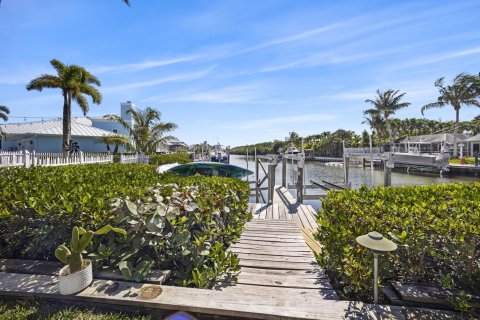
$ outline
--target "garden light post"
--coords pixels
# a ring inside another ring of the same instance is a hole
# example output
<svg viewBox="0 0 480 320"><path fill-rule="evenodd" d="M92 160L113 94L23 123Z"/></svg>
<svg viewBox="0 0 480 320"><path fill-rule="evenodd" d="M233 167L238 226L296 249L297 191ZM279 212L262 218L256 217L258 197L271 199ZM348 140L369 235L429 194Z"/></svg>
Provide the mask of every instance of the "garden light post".
<svg viewBox="0 0 480 320"><path fill-rule="evenodd" d="M374 231L356 238L357 243L371 250L374 256L374 303L378 305L378 256L382 253L397 250L397 245L393 242L383 237L383 235L375 231Z"/></svg>

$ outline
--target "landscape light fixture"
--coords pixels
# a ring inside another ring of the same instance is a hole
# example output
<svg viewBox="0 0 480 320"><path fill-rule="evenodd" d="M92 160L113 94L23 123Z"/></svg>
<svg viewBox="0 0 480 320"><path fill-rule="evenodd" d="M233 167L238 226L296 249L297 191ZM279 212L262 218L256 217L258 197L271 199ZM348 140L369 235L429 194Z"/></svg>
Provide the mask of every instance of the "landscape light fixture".
<svg viewBox="0 0 480 320"><path fill-rule="evenodd" d="M374 304L378 304L378 256L385 252L393 251L397 249L397 245L393 242L383 237L383 235L375 231L373 231L365 235L359 236L356 239L357 243L373 251L374 259Z"/></svg>

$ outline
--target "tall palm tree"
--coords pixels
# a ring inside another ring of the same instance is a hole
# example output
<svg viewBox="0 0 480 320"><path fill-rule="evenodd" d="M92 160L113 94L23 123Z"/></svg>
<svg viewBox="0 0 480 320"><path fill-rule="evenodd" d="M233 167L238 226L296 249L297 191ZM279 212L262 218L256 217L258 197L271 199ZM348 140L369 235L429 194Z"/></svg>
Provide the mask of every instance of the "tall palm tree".
<svg viewBox="0 0 480 320"><path fill-rule="evenodd" d="M404 97L405 93L399 94L399 90L394 91L390 89L384 92L380 92L380 90L377 90L377 97L375 97L375 100L368 99L364 102L371 104L374 108L363 111L365 115L380 115L385 122L386 127L390 140L391 146L394 146L394 139L392 131L389 120L390 116L394 115L397 110L404 108L411 104L407 102L401 102L401 99Z"/></svg>
<svg viewBox="0 0 480 320"><path fill-rule="evenodd" d="M120 146L126 146L127 148L131 147L129 138L123 135L115 134L111 135L110 135L102 137L97 139L97 142L106 144L107 150L109 153L111 150L110 145L114 145L113 155L116 155Z"/></svg>
<svg viewBox="0 0 480 320"><path fill-rule="evenodd" d="M425 111L434 108L441 108L450 105L454 108L456 115L454 134L454 148L453 155L457 156L457 148L456 135L458 131L459 118L460 110L463 105L480 107L480 101L477 99L480 94L480 76L476 76L465 73L460 73L455 77L450 85L445 85L444 82L445 78L443 77L439 78L435 83L435 85L438 89L440 94L437 99L437 102L430 103L423 106L421 110L423 116Z"/></svg>
<svg viewBox="0 0 480 320"><path fill-rule="evenodd" d="M64 101L63 108L63 130L62 149L66 154L70 150L71 130L71 106L73 101L78 104L85 115L89 110L89 105L86 96L90 96L94 104L100 104L102 99L102 95L93 85L100 86L101 84L99 80L85 69L77 65L66 65L55 58L49 61L58 74L54 75L44 74L32 80L27 86L27 90L36 90L41 91L45 88L61 89Z"/></svg>
<svg viewBox="0 0 480 320"><path fill-rule="evenodd" d="M115 121L121 124L124 128L128 130L133 141L135 150L147 154L155 153L156 149L161 145L174 140L178 140L174 137L169 135L165 136L164 134L174 130L178 127L175 123L169 122L160 122L161 114L158 110L151 108L147 108L143 111L138 111L132 108L126 112L132 115L132 122L130 123L118 115L106 115L104 118Z"/></svg>
<svg viewBox="0 0 480 320"><path fill-rule="evenodd" d="M5 106L1 105L0 106L0 119L4 120L2 121L6 121L8 120L8 116L7 116L10 112L9 108ZM0 126L0 137L1 137L5 135Z"/></svg>

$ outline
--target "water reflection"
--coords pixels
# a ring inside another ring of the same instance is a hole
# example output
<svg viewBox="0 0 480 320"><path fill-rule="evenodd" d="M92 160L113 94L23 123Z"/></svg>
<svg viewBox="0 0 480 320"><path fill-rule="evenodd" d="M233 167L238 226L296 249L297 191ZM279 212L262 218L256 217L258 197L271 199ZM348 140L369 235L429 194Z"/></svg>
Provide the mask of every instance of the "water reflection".
<svg viewBox="0 0 480 320"><path fill-rule="evenodd" d="M480 178L464 176L441 176L436 173L418 173L392 172L391 180L392 186L405 185L438 184L466 181L480 181ZM310 184L310 180L321 183L324 180L334 183L343 184L344 180L344 167L327 166L323 163L317 162L306 162L305 167L305 180L306 184ZM353 189L358 189L362 183L372 188L372 173L369 167L365 169L361 167L350 167L349 174L349 179ZM255 173L255 166L254 157L249 156L247 163L246 156L232 155L230 161L231 164L247 168ZM382 186L383 182L384 174L382 169L374 169L373 174L373 186ZM289 161L287 165L287 180L288 184L294 184L294 179L295 175L293 170L296 166ZM281 178L282 168L281 163L276 167L275 176L276 184L280 185L282 182ZM317 211L321 206L320 201L311 200L303 202L312 205ZM324 193L320 190L316 189L308 190L308 194L319 194ZM260 180L265 174L261 168L259 172ZM292 194L296 194L296 189L288 189ZM254 174L249 177L251 181L255 179ZM267 162L265 161L265 168L267 171ZM250 200L255 202L254 197Z"/></svg>

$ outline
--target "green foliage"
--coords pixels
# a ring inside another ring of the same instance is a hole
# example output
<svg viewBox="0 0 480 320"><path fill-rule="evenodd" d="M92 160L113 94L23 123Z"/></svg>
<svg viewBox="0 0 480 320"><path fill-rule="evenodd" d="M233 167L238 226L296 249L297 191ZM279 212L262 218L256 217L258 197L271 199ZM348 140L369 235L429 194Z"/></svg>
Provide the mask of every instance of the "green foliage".
<svg viewBox="0 0 480 320"><path fill-rule="evenodd" d="M375 230L392 239L400 246L396 251L382 256L380 260L380 275L384 278L393 278L411 282L443 283L450 282L453 287L476 293L480 292L480 266L478 262L480 258L480 183L470 184L459 184L397 187L352 190L330 193L322 203L322 210L318 217L319 229L315 236L324 247L319 259L322 265L335 273L346 297L360 297L371 301L372 263L372 256L370 252L356 243L355 237Z"/></svg>
<svg viewBox="0 0 480 320"><path fill-rule="evenodd" d="M195 269L208 275L208 285L212 283L211 275L221 275L224 271L235 270L235 258L223 252L231 242L239 236L244 223L250 216L245 210L249 195L248 184L240 180L216 177L199 177L182 178L172 175L160 175L155 172L155 166L145 165L104 164L56 167L16 168L1 170L0 181L0 239L0 258L6 258L50 260L55 258L53 253L57 247L71 238L72 228L78 226L78 238L71 241L79 244L84 229L96 230L103 237L93 237L93 245L85 249L97 267L103 266L118 267L128 279L141 280L152 267L176 270L175 281L180 284L191 285L202 285L206 282L194 282L192 273ZM57 256L65 262L68 253L63 247ZM118 232L122 229L126 230L126 236L106 232L111 230ZM218 252L210 249L218 244L222 249Z"/></svg>
<svg viewBox="0 0 480 320"><path fill-rule="evenodd" d="M191 156L187 153L183 152L178 152L180 153L151 155L149 158L149 163L158 167L158 166L168 164L176 163L183 164L187 163L192 162Z"/></svg>
<svg viewBox="0 0 480 320"><path fill-rule="evenodd" d="M191 182L183 186L174 183L155 186L140 200L133 202L122 199L114 199L112 206L111 218L117 226L127 231L126 237L111 236L105 244L99 246L98 251L89 255L100 265L117 265L125 278L129 280L139 281L143 280L152 267L175 270L174 280L184 285L203 287L210 287L216 278L238 270L238 259L233 255L225 252L230 243L238 238L245 222L250 216L245 207L248 197L248 186L243 182L233 179L227 184L225 179L211 178L207 181L198 177L187 178Z"/></svg>
<svg viewBox="0 0 480 320"><path fill-rule="evenodd" d="M5 320L76 320L80 319L85 320L144 320L157 319L159 315L156 315L154 311L146 312L142 312L138 311L126 313L117 311L113 312L105 306L92 308L93 307L76 306L74 307L59 303L42 301L37 300L33 301L0 299L0 319Z"/></svg>
<svg viewBox="0 0 480 320"><path fill-rule="evenodd" d="M159 146L170 141L176 140L176 138L172 136L166 136L165 134L176 129L178 127L175 123L169 122L161 122L161 112L153 108L148 107L143 110L137 110L133 107L126 112L132 116L132 123L124 120L121 116L115 115L106 115L104 118L120 123L129 133L131 138L134 142L133 146L136 151L146 154L153 154Z"/></svg>

